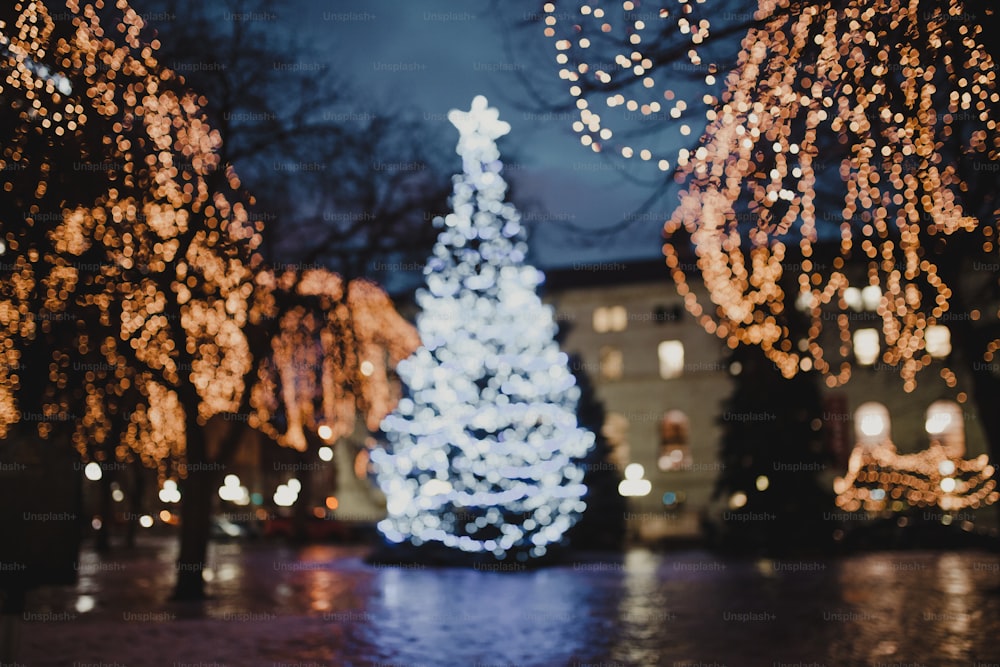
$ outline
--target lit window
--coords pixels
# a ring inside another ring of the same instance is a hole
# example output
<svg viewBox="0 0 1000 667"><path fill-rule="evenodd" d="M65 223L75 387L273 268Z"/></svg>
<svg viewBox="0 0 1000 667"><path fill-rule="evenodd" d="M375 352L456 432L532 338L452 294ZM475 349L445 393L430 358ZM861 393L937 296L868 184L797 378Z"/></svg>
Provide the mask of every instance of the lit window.
<svg viewBox="0 0 1000 667"><path fill-rule="evenodd" d="M600 307L596 309L593 314L593 326L595 331L599 333L603 333L611 331L625 331L627 324L627 312L624 306L618 305L607 307Z"/></svg>
<svg viewBox="0 0 1000 667"><path fill-rule="evenodd" d="M690 425L689 420L685 414L678 410L671 410L666 413L660 423L660 451L658 461L659 470L665 471L689 469L691 464L690 441Z"/></svg>
<svg viewBox="0 0 1000 667"><path fill-rule="evenodd" d="M811 291L803 291L798 294L795 303L795 308L801 312L810 312L812 300L812 295Z"/></svg>
<svg viewBox="0 0 1000 667"><path fill-rule="evenodd" d="M853 335L853 341L854 351L857 362L861 365L870 365L874 364L878 357L880 348L879 337L879 332L875 329L869 328L856 330Z"/></svg>
<svg viewBox="0 0 1000 667"><path fill-rule="evenodd" d="M890 418L888 410L884 405L876 402L866 402L859 406L854 415L856 441L863 446L871 447L890 440Z"/></svg>
<svg viewBox="0 0 1000 667"><path fill-rule="evenodd" d="M602 346L599 351L600 356L599 362L601 378L607 380L616 380L621 378L623 374L623 355L621 350L612 346Z"/></svg>
<svg viewBox="0 0 1000 667"><path fill-rule="evenodd" d="M625 479L620 482L618 488L620 496L629 497L639 497L648 495L650 493L652 486L650 481L643 478L645 472L642 465L638 463L630 463L625 469Z"/></svg>
<svg viewBox="0 0 1000 667"><path fill-rule="evenodd" d="M607 412L601 433L606 440L609 448L608 460L623 469L629 463L630 455L630 449L628 439L629 421L621 412Z"/></svg>
<svg viewBox="0 0 1000 667"><path fill-rule="evenodd" d="M938 400L929 406L926 413L925 429L933 443L936 442L942 445L951 458L961 458L966 452L963 411L961 407L955 402L948 400Z"/></svg>
<svg viewBox="0 0 1000 667"><path fill-rule="evenodd" d="M882 296L880 288L875 285L869 285L862 289L860 293L862 304L865 309L869 311L876 311L881 301Z"/></svg>
<svg viewBox="0 0 1000 667"><path fill-rule="evenodd" d="M593 311L593 327L595 332L602 333L609 331L610 327L608 319L608 308L600 307Z"/></svg>
<svg viewBox="0 0 1000 667"><path fill-rule="evenodd" d="M951 352L950 331L947 326L941 325L933 325L928 327L925 333L925 339L926 351L934 358L943 358L948 356Z"/></svg>
<svg viewBox="0 0 1000 667"><path fill-rule="evenodd" d="M679 377L683 374L684 360L684 349L682 341L672 340L661 342L658 347L659 369L661 378L666 379L670 379Z"/></svg>
<svg viewBox="0 0 1000 667"><path fill-rule="evenodd" d="M855 287L849 287L844 290L843 298L848 307L855 311L861 311L863 302L862 303L861 291Z"/></svg>

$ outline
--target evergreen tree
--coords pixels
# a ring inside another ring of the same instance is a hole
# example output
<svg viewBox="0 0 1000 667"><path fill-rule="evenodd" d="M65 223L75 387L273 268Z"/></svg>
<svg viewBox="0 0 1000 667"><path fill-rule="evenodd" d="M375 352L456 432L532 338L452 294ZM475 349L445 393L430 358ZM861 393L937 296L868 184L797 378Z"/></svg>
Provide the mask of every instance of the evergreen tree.
<svg viewBox="0 0 1000 667"><path fill-rule="evenodd" d="M622 477L614 463L608 460L611 448L607 438L602 431L606 414L605 406L598 398L584 366L582 358L574 354L571 358L571 365L580 393L577 411L579 425L595 434L595 445L582 462L586 471L584 478L588 491L585 497L588 507L580 521L573 528L568 537L575 549L613 550L622 548L625 541L627 501L617 490Z"/></svg>
<svg viewBox="0 0 1000 667"><path fill-rule="evenodd" d="M388 543L444 547L447 553L469 553L522 560L544 556L549 545L558 544L585 508L583 470L573 461L585 456L595 442L593 434L578 426L575 410L579 394L565 354L559 350L552 307L543 305L535 291L544 276L525 262L527 246L517 210L503 199L506 188L495 140L511 129L481 95L474 98L470 112L451 111L448 118L460 131L457 153L463 157L464 174L454 176L453 213L434 221L442 230L425 270L427 288L416 295L423 312L416 323L424 346L397 368L408 393L382 424L389 443L371 454L379 486L386 495L388 517L378 525Z"/></svg>
<svg viewBox="0 0 1000 667"><path fill-rule="evenodd" d="M730 550L778 554L821 546L831 535L833 526L823 517L833 509L832 490L820 478L827 465L821 433L822 401L815 373L801 373L787 380L757 346L740 346L730 354L729 365L735 377L735 389L724 406L720 461L724 466L717 480L714 496L723 503L718 535L720 547Z"/></svg>

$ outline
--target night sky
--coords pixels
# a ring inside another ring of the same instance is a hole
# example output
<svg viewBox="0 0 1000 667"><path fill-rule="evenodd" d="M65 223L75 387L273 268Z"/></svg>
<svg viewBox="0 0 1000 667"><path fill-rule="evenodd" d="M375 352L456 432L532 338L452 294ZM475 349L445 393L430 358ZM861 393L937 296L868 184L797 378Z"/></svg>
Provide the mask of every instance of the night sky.
<svg viewBox="0 0 1000 667"><path fill-rule="evenodd" d="M276 15L275 24L322 49L362 92L371 91L370 99L385 100L413 109L427 123L447 123L445 116L450 108L467 109L475 94L485 94L513 129L500 143L509 179L515 186L513 202L532 224L532 259L542 267L571 266L575 263L660 258L662 221L668 216L677 196L672 193L650 213L615 237L586 238L566 230L561 221L582 227L603 227L633 215L652 189L623 177L623 167L634 168L634 164L609 161L581 146L570 127L577 114L538 114L527 110L531 102L517 74L527 74L558 102L569 98L558 76L551 42L536 28L527 34L516 26L540 3L494 3L487 1L426 0L412 4L388 0L294 0L301 9L297 15ZM504 48L504 31L514 31L514 44L534 39L533 49L520 48L510 58ZM359 99L357 112L379 113ZM641 174L648 179L663 177L650 168ZM454 131L444 131L441 135L458 139ZM524 210L534 201L541 207ZM455 157L455 171L460 170L460 161Z"/></svg>

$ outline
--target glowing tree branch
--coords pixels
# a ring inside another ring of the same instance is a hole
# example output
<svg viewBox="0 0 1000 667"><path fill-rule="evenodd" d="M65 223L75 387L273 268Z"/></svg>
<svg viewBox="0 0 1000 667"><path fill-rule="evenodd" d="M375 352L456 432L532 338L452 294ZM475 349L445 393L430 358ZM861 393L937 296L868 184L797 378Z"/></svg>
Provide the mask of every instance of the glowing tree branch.
<svg viewBox="0 0 1000 667"><path fill-rule="evenodd" d="M202 598L215 473L240 444L243 429L227 428L223 436L209 435L208 420L235 412L254 416L260 429L276 431L265 419L276 412L253 382L269 380L267 369L298 354L287 348L312 335L320 337L319 354L337 351L322 361L325 386L310 369L284 376L280 388L288 428L279 440L299 448L317 420L353 425L349 401L372 423L388 410L384 347L402 347L389 355L399 359L416 345L411 329L375 333L375 326L397 325L386 296L369 284L341 287L339 277L323 272L262 281L261 222L250 218L251 205L234 170L219 159L220 135L207 121L198 95L187 90L182 79L156 59L157 44L140 41L144 21L122 0L112 5L67 0L57 13L38 0L0 8L0 170L13 175L0 192L0 250L6 274L0 288L0 437L67 439L85 459L139 461L158 470L161 481L176 474L183 494L177 597ZM345 298L331 319L315 305L339 289ZM371 357L372 377L358 379L360 354Z"/></svg>
<svg viewBox="0 0 1000 667"><path fill-rule="evenodd" d="M202 121L195 95L183 91L176 76L157 62L152 49L138 40L143 21L122 1L118 11L70 2L66 18L54 21L44 3L32 2L14 6L16 20L6 38L4 116L12 121L3 145L5 165L12 165L16 174L5 190L4 210L24 210L23 221L4 220L3 239L14 277L0 288L6 349L17 360L22 352L48 372L28 378L5 372L1 378L6 406L0 432L19 421L19 415L36 406L43 415L75 413L73 441L85 457L93 443L108 443L117 459L138 458L165 473L165 465L182 457L188 427L218 412L237 409L251 360L243 329L251 307L253 262L260 235L240 198L237 175L217 162L218 135ZM120 29L107 36L100 17L115 15ZM35 429L42 438L52 433L53 420L39 420Z"/></svg>
<svg viewBox="0 0 1000 667"><path fill-rule="evenodd" d="M786 376L814 368L825 375L828 387L848 381L854 359L864 355L855 349L848 313L859 287L872 293L881 331L881 361L898 366L907 392L915 387L917 374L934 359L929 332L946 317L955 284L946 284L936 252L953 237L978 235L983 254L995 253L995 219L980 221L964 208L977 161L995 161L998 155L996 66L979 23L956 19L970 15L961 1L939 5L891 0L856 0L838 5L761 0L737 61L720 95L705 93L707 129L697 150L680 149L674 162L645 146L618 146L619 155L657 161L663 171L677 164L679 181L687 185L680 205L665 225L667 262L689 309L704 327L734 347L741 343L760 345ZM631 18L635 3L625 0L621 14L627 21L629 52L612 53L617 68L588 65L588 52L607 59L607 52L594 49L603 34L615 31L604 9L583 5L573 37L558 37L555 4L547 4L546 34L556 39L557 57L581 114L574 126L584 143L599 151L612 134L594 104L656 116L663 103L629 91L621 79L635 76L646 93L663 87L664 72L656 72L657 59L643 54L644 30L663 40L672 24L681 40L691 40L687 63L698 69L710 32L709 18L694 19L692 2L659 13L662 21L679 12L673 24ZM797 286L791 298L812 317L807 338L793 341L782 319L785 297L783 261L795 244ZM683 230L690 235L711 303L700 303L688 286L683 263L670 239ZM833 220L823 207L821 182L843 181L842 201ZM825 232L839 249L828 261L817 261L816 253ZM704 91L716 83L717 68L706 63ZM688 106L677 100L668 113L678 119ZM958 382L950 368L940 372L950 388ZM1000 346L996 340L982 353L988 361ZM867 268L858 279L848 268L859 263ZM969 318L994 317L995 313L972 310ZM665 89L662 98L675 101L676 90Z"/></svg>
<svg viewBox="0 0 1000 667"><path fill-rule="evenodd" d="M282 289L293 292L296 297L316 300L286 310L281 316L280 332L271 339L272 355L261 364L258 381L253 388L254 411L248 423L268 434L281 444L301 450L306 448L306 431L317 432L325 426L325 439L333 442L354 432L356 416L360 410L370 431L375 431L396 402L388 371L416 350L420 342L414 327L400 316L383 290L372 283L357 278L350 282L345 293L341 276L315 268L299 276L289 270L277 276L270 272L263 272L257 276L258 288L266 292L262 309L269 317L278 315L278 306L273 296ZM279 409L283 414L284 429L279 431L274 418Z"/></svg>
<svg viewBox="0 0 1000 667"><path fill-rule="evenodd" d="M345 290L340 277L323 269L277 276L260 266L261 223L250 220L248 202L235 171L218 163L219 135L207 123L193 93L185 92L177 75L156 61L155 48L138 40L143 21L122 1L116 10L72 3L69 19L53 21L44 2L17 3L13 25L0 25L3 70L10 75L1 91L7 128L0 165L14 174L3 194L0 253L9 269L0 288L0 438L19 422L46 438L60 423L72 428L72 440L85 458L110 454L124 461L136 457L165 477L186 458L187 429L222 413L239 411L252 390L250 422L288 446L304 447L304 431L328 422L338 435L351 432L359 408L372 430L393 406L387 369L417 348L416 330L399 317L385 293L375 285L357 279ZM268 390L280 391L286 427L281 434L269 420L277 409ZM124 45L107 36L100 18L119 20ZM248 331L266 332L264 349L251 349ZM23 375L21 366L46 368L47 374ZM245 386L259 376L262 387ZM25 423L24 414L42 415Z"/></svg>

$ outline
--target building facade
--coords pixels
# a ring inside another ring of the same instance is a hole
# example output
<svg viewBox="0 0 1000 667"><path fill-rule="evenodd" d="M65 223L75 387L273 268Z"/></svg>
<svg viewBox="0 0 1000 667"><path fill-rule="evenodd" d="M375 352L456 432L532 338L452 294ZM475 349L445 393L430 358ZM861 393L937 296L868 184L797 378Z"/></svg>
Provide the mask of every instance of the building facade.
<svg viewBox="0 0 1000 667"><path fill-rule="evenodd" d="M701 519L727 503L728 498L712 499L717 476L722 472L719 447L726 422L724 403L733 391L734 369L728 368L726 345L718 337L708 334L686 310L663 261L653 260L644 262L583 264L547 270L541 298L554 307L562 350L573 356L575 370L585 372L605 410L604 432L612 449L608 459L621 471L629 508L626 516L632 538L648 541L663 539L696 539L701 536ZM832 489L838 476L845 476L852 451L865 438L858 412L872 414L873 404L881 416L878 436L902 456L929 450L936 436L928 431L928 408L940 401L950 401L972 383L959 363L950 364L957 377L956 388L948 388L939 376L938 360L922 373L915 392L904 393L898 370L871 358L864 360L857 340L852 380L842 387L824 390L822 427L832 463L819 477ZM348 520L374 522L384 516L384 499L368 478L367 452L378 444L362 428L334 447L338 509L333 515ZM958 458L974 459L988 450L974 407L968 400L951 414L960 415L963 449ZM851 294L848 314L853 330L877 327L873 294ZM701 304L710 303L703 287L693 274L687 283ZM982 517L987 525L995 524L994 513L962 509L961 518ZM416 318L417 308L405 299L399 309L410 319ZM934 355L944 358L958 352L939 346ZM895 509L887 496L886 511Z"/></svg>
<svg viewBox="0 0 1000 667"><path fill-rule="evenodd" d="M724 359L725 345L716 337L708 335L686 311L663 262L582 264L569 269L547 271L544 297L554 308L563 333L562 349L579 359L606 411L605 432L613 451L612 458L624 472L629 464L640 464L643 479L649 481L650 492L630 497L629 526L633 535L646 539L698 536L700 514L709 504L715 479L719 472L718 447L721 431L721 404L730 391L731 381ZM629 474L636 476L637 467L632 467Z"/></svg>
<svg viewBox="0 0 1000 667"><path fill-rule="evenodd" d="M718 337L708 334L687 311L663 262L577 264L571 268L547 270L543 298L554 307L563 332L562 349L578 358L606 409L605 432L613 448L610 459L635 478L640 464L643 483L624 488L639 493L629 497L631 534L647 539L696 537L699 533L701 516L710 510L715 480L721 469L718 449L725 421L723 403L732 391L733 376L726 362L727 347ZM879 362L877 351L863 360L863 341L856 340L853 379L844 386L824 391L823 429L833 463L820 477L833 488L835 478L845 474L853 447L865 436L856 415L860 407L870 411L873 405L884 407L879 436L902 455L926 451L938 438L926 411L940 401L951 402L973 383L959 364L950 364L958 382L949 389L939 375L940 361L953 355L945 328L939 328L932 366L923 372L914 392L904 392L898 369ZM967 397L953 412L964 422L948 428L960 433L965 447L958 458L973 459L988 451L974 406ZM850 294L850 315L853 329L866 329L868 321L876 322L874 294ZM687 282L701 304L710 303L702 285L692 275ZM994 511L977 513L989 526L995 523ZM975 510L963 511L963 518L977 517Z"/></svg>

